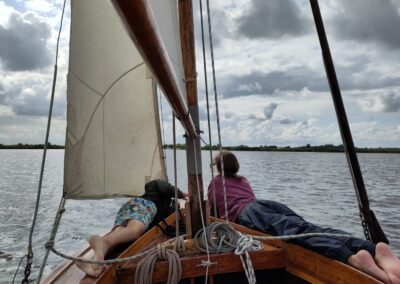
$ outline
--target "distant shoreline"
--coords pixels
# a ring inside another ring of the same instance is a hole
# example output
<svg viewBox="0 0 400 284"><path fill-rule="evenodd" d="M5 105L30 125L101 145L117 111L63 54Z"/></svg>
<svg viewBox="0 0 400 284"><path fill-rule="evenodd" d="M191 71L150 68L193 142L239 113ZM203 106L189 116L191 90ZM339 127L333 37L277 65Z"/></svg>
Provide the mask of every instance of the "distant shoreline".
<svg viewBox="0 0 400 284"><path fill-rule="evenodd" d="M223 149L233 151L251 151L274 152L330 152L337 153L344 152L343 145L333 145L329 144L316 146L312 146L308 143L307 145L294 147L288 146L280 147L272 145L272 146L265 145L257 146L249 146L245 145L233 146L224 146ZM360 148L356 147L356 153L391 153L400 154L400 148L389 147L367 148L368 147ZM16 149L14 150L23 149L43 149L43 144L24 144L21 143L13 145L6 145L0 144L0 149ZM66 147L63 145L57 145L49 143L47 149L63 149ZM183 144L177 144L176 148L182 150L186 149L186 146ZM172 149L174 145L168 144L164 145L164 149ZM202 147L202 150L209 150L210 148L207 144L207 146ZM216 151L220 149L218 146L213 146L212 149Z"/></svg>
<svg viewBox="0 0 400 284"><path fill-rule="evenodd" d="M280 147L272 145L272 146L265 145L257 146L249 146L245 145L233 146L224 146L223 149L233 151L245 151L280 152L328 152L337 153L344 152L344 148L343 145L337 145L337 146L329 144L316 146L312 146L308 143L307 145L294 147L288 146ZM361 148L355 147L356 153L391 153L400 154L400 148L389 147L367 148ZM176 149L186 149L185 144L178 144ZM165 148L173 149L173 145L167 144L163 147ZM219 151L219 146L212 146L212 150ZM202 150L209 150L210 148L207 144L207 146L202 147Z"/></svg>
<svg viewBox="0 0 400 284"><path fill-rule="evenodd" d="M15 150L22 149L42 149L44 148L44 144L27 144L17 143L19 144L9 145L0 144L0 149L17 149ZM63 149L66 147L63 145L57 145L49 143L48 144L47 149Z"/></svg>

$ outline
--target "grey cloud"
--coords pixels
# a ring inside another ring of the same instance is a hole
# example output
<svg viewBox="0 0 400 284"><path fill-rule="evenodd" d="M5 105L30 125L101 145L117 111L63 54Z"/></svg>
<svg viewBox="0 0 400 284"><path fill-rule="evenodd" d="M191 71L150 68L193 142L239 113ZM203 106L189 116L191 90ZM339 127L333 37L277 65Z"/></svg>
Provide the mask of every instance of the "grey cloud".
<svg viewBox="0 0 400 284"><path fill-rule="evenodd" d="M221 86L222 90L221 93L225 97L245 96L249 95L260 94L273 95L274 91L279 90L296 90L298 91L307 88L314 91L323 91L330 90L324 73L316 74L307 68L295 68L284 72L282 71L274 71L267 73L256 71L250 73L242 76L233 75L227 78L223 78L221 81Z"/></svg>
<svg viewBox="0 0 400 284"><path fill-rule="evenodd" d="M260 118L253 114L251 115L250 116L249 114L248 119L256 120Z"/></svg>
<svg viewBox="0 0 400 284"><path fill-rule="evenodd" d="M206 108L200 107L199 110L199 120L203 121L208 119L207 112ZM210 118L211 120L211 116L210 114Z"/></svg>
<svg viewBox="0 0 400 284"><path fill-rule="evenodd" d="M39 86L33 86L30 94L25 94L23 87L19 86L15 86L13 89L6 91L0 91L0 103L11 108L16 115L29 116L47 116L49 109L49 92L48 88ZM66 98L63 96L62 98L56 97L53 104L53 115L56 117L65 117L66 102Z"/></svg>
<svg viewBox="0 0 400 284"><path fill-rule="evenodd" d="M325 72L321 66L320 70L315 71L304 66L302 67L292 68L285 71L275 71L269 72L253 71L244 75L232 75L220 78L221 94L225 97L230 97L254 95L262 95L275 96L277 90L288 91L299 91L306 88L312 91L321 92L325 92L329 91L329 86ZM400 74L386 74L366 67L372 63L365 57L354 58L353 64L344 66L336 65L336 71L340 87L342 91L357 90L368 90L380 88L400 86Z"/></svg>
<svg viewBox="0 0 400 284"><path fill-rule="evenodd" d="M264 117L260 117L253 114L246 116L244 118L249 120L253 120L264 121L267 119Z"/></svg>
<svg viewBox="0 0 400 284"><path fill-rule="evenodd" d="M247 11L238 19L238 32L250 38L268 38L277 39L285 36L297 36L308 32L310 25L308 21L300 16L300 11L294 1L290 0L252 0L252 7Z"/></svg>
<svg viewBox="0 0 400 284"><path fill-rule="evenodd" d="M210 7L211 17L211 21L212 35L213 47L219 47L224 37L225 38L228 38L232 36L230 32L226 23L227 16L225 11L216 8ZM195 13L194 16L196 47L197 50L202 50L202 45L201 38L202 38L201 31L201 22L200 13ZM204 32L205 48L208 52L210 47L209 38L209 32L207 12L205 3L203 3L203 20ZM193 10L200 11L199 6L198 8ZM198 5L197 1L194 1L195 5ZM207 53L207 57L209 56Z"/></svg>
<svg viewBox="0 0 400 284"><path fill-rule="evenodd" d="M0 104L3 104L5 100L6 94L3 86L1 82L0 83Z"/></svg>
<svg viewBox="0 0 400 284"><path fill-rule="evenodd" d="M224 115L225 118L229 119L233 117L235 115L231 112L225 112Z"/></svg>
<svg viewBox="0 0 400 284"><path fill-rule="evenodd" d="M283 119L279 120L279 123L285 125L293 123L293 121L288 118Z"/></svg>
<svg viewBox="0 0 400 284"><path fill-rule="evenodd" d="M393 92L388 92L390 93L380 95L379 98L383 106L383 112L396 112L400 110L400 94L396 94Z"/></svg>
<svg viewBox="0 0 400 284"><path fill-rule="evenodd" d="M266 120L268 120L272 118L273 114L277 107L277 104L275 103L271 103L265 107L264 106L264 110L263 110Z"/></svg>
<svg viewBox="0 0 400 284"><path fill-rule="evenodd" d="M4 68L8 70L15 71L33 70L47 67L51 62L51 52L48 47L47 42L51 34L51 29L49 25L37 18L34 14L30 13L23 15L14 13L10 15L9 23L9 27L0 26L0 58Z"/></svg>
<svg viewBox="0 0 400 284"><path fill-rule="evenodd" d="M354 0L350 1L346 0L341 0L342 7L332 19L335 29L336 36L343 39L352 40L356 40L366 42L379 42L387 47L396 49L400 48L400 34L399 30L400 22L400 16L398 11L400 8L400 3L388 0Z"/></svg>

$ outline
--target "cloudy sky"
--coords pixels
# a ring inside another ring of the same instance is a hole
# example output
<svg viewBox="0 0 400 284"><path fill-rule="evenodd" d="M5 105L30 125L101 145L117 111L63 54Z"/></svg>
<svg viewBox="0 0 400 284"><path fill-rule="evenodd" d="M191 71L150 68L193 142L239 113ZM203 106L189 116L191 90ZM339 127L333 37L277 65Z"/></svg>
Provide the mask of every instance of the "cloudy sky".
<svg viewBox="0 0 400 284"><path fill-rule="evenodd" d="M304 0L218 0L211 3L217 86L223 145L301 145L340 144L341 140L309 3ZM359 147L400 147L400 0L325 0L320 3L325 26L355 145ZM0 144L25 143L43 143L44 139L55 58L55 49L63 0L9 0L0 2ZM65 139L66 75L68 64L69 8L67 8L63 31L61 36L58 77L50 141L62 145ZM202 57L200 52L197 59L201 127L204 132L204 139L208 141L204 91L204 79ZM211 68L208 64L211 103L213 143L217 143L215 110L212 91ZM172 142L170 133L171 123L168 107L163 101L165 137L167 144ZM197 51L201 51L198 4L195 0L196 45ZM208 63L211 57L207 54Z"/></svg>

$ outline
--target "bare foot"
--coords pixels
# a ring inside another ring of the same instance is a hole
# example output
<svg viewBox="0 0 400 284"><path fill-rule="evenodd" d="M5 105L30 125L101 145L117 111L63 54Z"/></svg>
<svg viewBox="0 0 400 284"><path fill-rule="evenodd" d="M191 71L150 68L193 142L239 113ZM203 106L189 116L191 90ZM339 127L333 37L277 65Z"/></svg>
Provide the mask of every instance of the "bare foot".
<svg viewBox="0 0 400 284"><path fill-rule="evenodd" d="M94 259L98 260L103 261L106 253L107 253L108 249L108 245L106 241L98 235L94 235L89 238L89 243L94 252Z"/></svg>
<svg viewBox="0 0 400 284"><path fill-rule="evenodd" d="M370 253L365 250L360 250L357 254L353 255L348 258L348 264L354 267L371 276L376 278L385 283L391 283L387 274L381 268L377 266L373 258L370 254Z"/></svg>
<svg viewBox="0 0 400 284"><path fill-rule="evenodd" d="M87 274L94 277L98 277L103 271L104 270L104 266L103 265L89 264L91 263L76 262L75 264L76 266Z"/></svg>
<svg viewBox="0 0 400 284"><path fill-rule="evenodd" d="M95 235L94 235L89 238L89 243L93 251L93 255L92 259L96 260L103 261L106 253L107 253L108 247L107 243L99 236ZM105 266L101 264L94 264L79 262L78 261L75 265L87 274L94 277L98 277L104 270Z"/></svg>
<svg viewBox="0 0 400 284"><path fill-rule="evenodd" d="M392 284L400 284L400 259L395 255L387 244L381 242L376 245L376 249L375 258L376 262L378 265L380 267L385 271L389 278Z"/></svg>

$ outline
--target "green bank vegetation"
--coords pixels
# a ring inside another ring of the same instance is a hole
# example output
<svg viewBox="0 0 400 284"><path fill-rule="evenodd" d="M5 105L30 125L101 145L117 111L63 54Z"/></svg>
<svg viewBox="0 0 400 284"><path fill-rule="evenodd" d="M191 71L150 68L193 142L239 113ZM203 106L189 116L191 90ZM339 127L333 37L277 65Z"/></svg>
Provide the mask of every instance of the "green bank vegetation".
<svg viewBox="0 0 400 284"><path fill-rule="evenodd" d="M295 147L287 146L281 147L273 145L247 146L248 145L230 146L224 146L223 148L227 150L234 151L261 151L284 152L344 152L344 148L343 145L336 145L328 144L316 146L312 146L308 143L307 145ZM356 152L361 153L400 153L400 148L379 147L377 148L360 148L356 147ZM24 144L20 143L13 145L6 145L0 144L0 149L43 149L43 144ZM65 149L64 145L59 145L48 143L48 149ZM176 149L186 149L186 144L177 144ZM169 149L173 148L173 144L165 144L163 148ZM209 150L210 148L207 144L207 146L202 147L202 150ZM212 150L219 150L219 146L212 146Z"/></svg>
<svg viewBox="0 0 400 284"><path fill-rule="evenodd" d="M6 145L0 144L0 149L42 149L44 148L44 144L27 144L17 143L19 144L11 145ZM63 149L65 148L64 145L59 145L51 144L49 141L47 148L50 149Z"/></svg>
<svg viewBox="0 0 400 284"><path fill-rule="evenodd" d="M235 151L258 151L293 152L344 152L344 148L343 145L335 145L329 144L316 146L312 146L308 144L304 146L293 147L289 146L280 147L273 145L247 146L248 145L230 146L226 146L222 147L226 150ZM356 152L361 153L400 153L400 148L379 147L377 148L360 148L356 147ZM176 149L184 149L186 148L185 144L178 144ZM173 145L169 144L165 144L163 148L173 148ZM204 150L209 150L211 146L207 145L201 148ZM212 146L212 150L219 150L219 146Z"/></svg>

